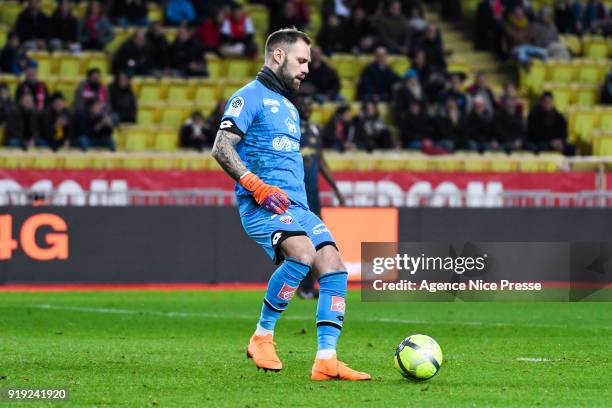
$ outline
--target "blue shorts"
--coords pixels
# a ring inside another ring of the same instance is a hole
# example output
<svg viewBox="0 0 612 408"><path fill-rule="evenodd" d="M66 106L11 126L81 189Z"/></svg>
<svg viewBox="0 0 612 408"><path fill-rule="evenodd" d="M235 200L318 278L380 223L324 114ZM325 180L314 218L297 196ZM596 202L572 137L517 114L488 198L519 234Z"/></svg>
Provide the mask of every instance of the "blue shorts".
<svg viewBox="0 0 612 408"><path fill-rule="evenodd" d="M291 204L288 210L282 215L273 214L255 203L240 206L240 215L243 226L247 234L259 244L278 265L283 259L283 254L276 250L284 240L291 236L306 235L311 241L316 250L328 245L337 246L327 227L318 216L309 210L295 204Z"/></svg>

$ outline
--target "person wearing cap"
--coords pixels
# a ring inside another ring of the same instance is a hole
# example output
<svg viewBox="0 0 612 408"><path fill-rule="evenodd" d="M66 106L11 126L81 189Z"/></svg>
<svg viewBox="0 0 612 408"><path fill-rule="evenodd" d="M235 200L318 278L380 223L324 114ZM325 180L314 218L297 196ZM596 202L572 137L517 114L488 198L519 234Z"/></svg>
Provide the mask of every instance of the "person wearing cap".
<svg viewBox="0 0 612 408"><path fill-rule="evenodd" d="M56 92L51 95L49 104L41 114L41 136L40 145L45 145L56 151L60 148L67 145L71 137L71 131L70 112L67 108L65 98L61 92Z"/></svg>

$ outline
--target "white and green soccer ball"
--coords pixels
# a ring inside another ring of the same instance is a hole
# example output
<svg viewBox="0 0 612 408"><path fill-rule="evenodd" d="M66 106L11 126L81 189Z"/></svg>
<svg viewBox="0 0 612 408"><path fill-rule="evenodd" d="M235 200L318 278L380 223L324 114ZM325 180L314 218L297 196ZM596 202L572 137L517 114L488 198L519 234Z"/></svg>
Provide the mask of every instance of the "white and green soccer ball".
<svg viewBox="0 0 612 408"><path fill-rule="evenodd" d="M394 357L394 364L397 370L405 377L412 380L422 381L430 379L438 373L443 361L443 356L441 348L435 340L427 335L415 334L404 339L397 348Z"/></svg>

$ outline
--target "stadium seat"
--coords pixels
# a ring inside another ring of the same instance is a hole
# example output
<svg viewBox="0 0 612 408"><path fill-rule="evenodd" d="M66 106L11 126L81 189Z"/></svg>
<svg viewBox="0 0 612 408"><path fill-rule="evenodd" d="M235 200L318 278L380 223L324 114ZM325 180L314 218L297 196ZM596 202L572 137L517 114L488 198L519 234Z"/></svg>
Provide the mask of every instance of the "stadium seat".
<svg viewBox="0 0 612 408"><path fill-rule="evenodd" d="M538 161L534 160L524 159L517 162L518 166L518 170L521 172L536 172L540 171L540 165Z"/></svg>
<svg viewBox="0 0 612 408"><path fill-rule="evenodd" d="M595 63L586 61L584 62L577 63L577 80L579 83L594 84L599 84L601 80L601 65Z"/></svg>
<svg viewBox="0 0 612 408"><path fill-rule="evenodd" d="M539 94L542 90L542 88L545 82L547 71L546 65L537 60L532 62L533 63L528 72L521 70L521 73L525 81L521 80L521 91L525 92L530 91L534 93Z"/></svg>
<svg viewBox="0 0 612 408"><path fill-rule="evenodd" d="M178 146L178 130L174 132L168 131L162 131L155 134L154 145L154 150L158 151L167 152L172 152L176 150Z"/></svg>
<svg viewBox="0 0 612 408"><path fill-rule="evenodd" d="M567 47L571 54L577 56L582 54L582 43L579 37L575 35L568 34L564 35L559 35L561 43Z"/></svg>
<svg viewBox="0 0 612 408"><path fill-rule="evenodd" d="M160 124L166 126L178 129L190 113L189 108L179 107L166 107L161 110Z"/></svg>
<svg viewBox="0 0 612 408"><path fill-rule="evenodd" d="M216 56L210 56L207 53L207 69L209 76L209 78L214 79L223 78L223 61Z"/></svg>
<svg viewBox="0 0 612 408"><path fill-rule="evenodd" d="M235 92L243 86L244 86L245 82L243 81L227 81L226 83L225 81L223 88L222 97L224 100L228 100Z"/></svg>
<svg viewBox="0 0 612 408"><path fill-rule="evenodd" d="M150 132L148 128L142 128L135 127L131 128L127 128L122 131L125 137L125 150L134 152L147 150L149 145L148 141Z"/></svg>
<svg viewBox="0 0 612 408"><path fill-rule="evenodd" d="M15 25L18 16L22 9L22 6L18 2L14 1L6 1L0 8L0 23L5 24L11 27Z"/></svg>
<svg viewBox="0 0 612 408"><path fill-rule="evenodd" d="M246 80L252 78L252 61L248 59L238 58L233 58L226 60L225 67L226 65L225 75L228 79L233 80Z"/></svg>
<svg viewBox="0 0 612 408"><path fill-rule="evenodd" d="M123 29L115 27L114 32L115 36L110 43L106 45L106 51L109 53L114 54L121 45L132 35L133 31L132 29ZM86 2L81 2L84 3Z"/></svg>
<svg viewBox="0 0 612 408"><path fill-rule="evenodd" d="M123 158L121 162L121 167L125 169L136 170L146 169L150 167L150 158L136 157L132 158L128 157L129 158Z"/></svg>
<svg viewBox="0 0 612 408"><path fill-rule="evenodd" d="M253 5L249 5L245 8L247 13L251 18L252 22L255 29L255 32L259 32L263 33L268 32L268 23L269 19L268 16L268 12L265 8L259 7Z"/></svg>
<svg viewBox="0 0 612 408"><path fill-rule="evenodd" d="M560 112L565 113L571 104L572 100L572 95L573 93L571 87L559 84L553 84L547 83L543 86L547 90L549 90L553 93L555 106Z"/></svg>
<svg viewBox="0 0 612 408"><path fill-rule="evenodd" d="M31 52L27 55L38 63L37 69L39 77L47 77L52 76L56 74L56 59L50 54L46 52Z"/></svg>
<svg viewBox="0 0 612 408"><path fill-rule="evenodd" d="M159 119L160 115L159 112L159 108L151 106L149 107L139 107L138 112L137 120L139 124L144 125L153 125L159 123Z"/></svg>
<svg viewBox="0 0 612 408"><path fill-rule="evenodd" d="M596 127L596 123L597 117L595 112L591 110L576 110L570 111L569 118L569 123L570 127L569 131L570 135L569 138L571 142L584 141L589 141L591 138L591 133Z"/></svg>
<svg viewBox="0 0 612 408"><path fill-rule="evenodd" d="M601 37L594 36L592 37L585 36L583 39L584 53L584 57L599 60L607 60L609 52L609 48L607 40Z"/></svg>
<svg viewBox="0 0 612 408"><path fill-rule="evenodd" d="M341 85L340 94L344 99L347 102L351 102L355 100L357 95L356 87L356 83L352 81L346 80L342 80Z"/></svg>
<svg viewBox="0 0 612 408"><path fill-rule="evenodd" d="M87 157L81 154L76 154L74 155L66 156L64 159L64 167L67 169L82 169L91 168L92 166L91 160Z"/></svg>
<svg viewBox="0 0 612 408"><path fill-rule="evenodd" d="M168 103L185 103L191 101L191 89L185 81L173 81L168 84L168 88L167 99Z"/></svg>
<svg viewBox="0 0 612 408"><path fill-rule="evenodd" d="M78 84L78 79L72 79L62 78L55 82L54 91L57 92L61 92L64 96L66 100L69 105L74 101L75 94Z"/></svg>
<svg viewBox="0 0 612 408"><path fill-rule="evenodd" d="M150 162L150 168L156 170L171 170L177 167L174 160L170 158L152 158Z"/></svg>
<svg viewBox="0 0 612 408"><path fill-rule="evenodd" d="M411 67L411 63L408 59L407 57L401 57L397 58L392 58L390 62L390 65L392 69L398 76L403 77L408 69Z"/></svg>
<svg viewBox="0 0 612 408"><path fill-rule="evenodd" d="M40 155L35 156L32 163L31 162L31 167L35 169L54 169L58 167L58 159L55 157L46 155L42 155L38 154ZM44 149L44 151L50 151L50 149ZM41 149L36 149L39 150Z"/></svg>
<svg viewBox="0 0 612 408"><path fill-rule="evenodd" d="M164 101L163 94L163 87L159 83L153 82L148 83L144 83L141 85L138 97L138 105L155 105L160 103Z"/></svg>
<svg viewBox="0 0 612 408"><path fill-rule="evenodd" d="M591 107L596 105L599 99L599 95L600 91L596 86L586 85L577 85L574 90L575 94L575 98L574 101L575 105L582 106Z"/></svg>
<svg viewBox="0 0 612 408"><path fill-rule="evenodd" d="M337 71L338 75L341 80L356 80L360 73L359 65L357 64L354 56L350 54L334 54L328 61L329 65L333 67Z"/></svg>
<svg viewBox="0 0 612 408"><path fill-rule="evenodd" d="M82 74L81 66L83 65L83 61L82 57L70 55L62 54L57 56L58 60L58 76L68 78L80 78Z"/></svg>
<svg viewBox="0 0 612 408"><path fill-rule="evenodd" d="M109 62L109 58L105 54L101 53L88 53L84 58L85 62L84 63L84 72L90 69L98 68L103 76L110 75Z"/></svg>
<svg viewBox="0 0 612 408"><path fill-rule="evenodd" d="M210 103L214 104L218 99L218 88L217 83L211 81L209 82L202 82L195 85L194 100L196 104L206 103Z"/></svg>
<svg viewBox="0 0 612 408"><path fill-rule="evenodd" d="M600 129L606 131L608 131L612 129L612 109L610 108L605 108L601 113L600 117L599 128Z"/></svg>
<svg viewBox="0 0 612 408"><path fill-rule="evenodd" d="M597 156L612 156L612 131L599 131L594 133L593 142L593 153Z"/></svg>
<svg viewBox="0 0 612 408"><path fill-rule="evenodd" d="M557 83L570 84L574 78L574 74L575 68L573 64L569 62L553 61L552 60L547 62L548 74L548 80Z"/></svg>

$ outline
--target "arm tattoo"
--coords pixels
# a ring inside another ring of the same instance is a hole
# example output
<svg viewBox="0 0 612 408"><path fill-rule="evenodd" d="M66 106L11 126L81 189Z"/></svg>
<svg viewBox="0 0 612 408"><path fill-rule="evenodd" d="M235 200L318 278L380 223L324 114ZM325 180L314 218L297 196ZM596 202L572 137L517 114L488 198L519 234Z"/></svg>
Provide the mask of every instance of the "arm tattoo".
<svg viewBox="0 0 612 408"><path fill-rule="evenodd" d="M235 149L235 145L241 140L240 136L236 134L222 130L218 130L212 150L212 155L226 172L237 181L247 170L247 169Z"/></svg>

